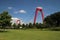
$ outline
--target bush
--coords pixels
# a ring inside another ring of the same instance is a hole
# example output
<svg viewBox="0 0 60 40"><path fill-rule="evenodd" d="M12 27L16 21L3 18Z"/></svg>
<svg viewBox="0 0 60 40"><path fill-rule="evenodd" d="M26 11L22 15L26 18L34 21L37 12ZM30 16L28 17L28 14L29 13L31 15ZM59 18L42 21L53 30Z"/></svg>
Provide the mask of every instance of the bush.
<svg viewBox="0 0 60 40"><path fill-rule="evenodd" d="M53 27L55 28L50 28L50 30L55 31L60 31L60 27Z"/></svg>

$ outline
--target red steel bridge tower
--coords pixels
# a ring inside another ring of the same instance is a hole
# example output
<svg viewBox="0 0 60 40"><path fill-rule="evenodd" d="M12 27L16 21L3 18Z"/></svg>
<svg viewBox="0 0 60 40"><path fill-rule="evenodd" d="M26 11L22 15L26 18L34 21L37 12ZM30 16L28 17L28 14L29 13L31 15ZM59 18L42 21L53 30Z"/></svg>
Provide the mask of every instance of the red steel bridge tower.
<svg viewBox="0 0 60 40"><path fill-rule="evenodd" d="M35 13L34 20L34 24L36 24L36 20L38 12L39 10L41 13L43 22L44 24L44 14L42 8L43 7L37 7Z"/></svg>

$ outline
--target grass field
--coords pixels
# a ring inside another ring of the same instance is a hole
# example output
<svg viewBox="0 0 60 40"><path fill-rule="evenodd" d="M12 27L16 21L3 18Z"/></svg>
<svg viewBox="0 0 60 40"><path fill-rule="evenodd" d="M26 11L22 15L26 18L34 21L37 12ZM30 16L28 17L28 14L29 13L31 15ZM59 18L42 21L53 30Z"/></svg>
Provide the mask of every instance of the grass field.
<svg viewBox="0 0 60 40"><path fill-rule="evenodd" d="M60 31L46 31L34 30L9 30L6 32L0 32L0 40L60 40Z"/></svg>

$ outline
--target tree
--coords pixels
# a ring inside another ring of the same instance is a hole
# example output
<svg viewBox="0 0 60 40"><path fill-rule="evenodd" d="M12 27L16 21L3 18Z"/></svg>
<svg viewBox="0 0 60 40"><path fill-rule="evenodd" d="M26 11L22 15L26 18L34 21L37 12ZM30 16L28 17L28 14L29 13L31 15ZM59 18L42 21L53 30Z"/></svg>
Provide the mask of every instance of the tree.
<svg viewBox="0 0 60 40"><path fill-rule="evenodd" d="M40 29L39 28L39 24L37 23L35 24L36 28Z"/></svg>
<svg viewBox="0 0 60 40"><path fill-rule="evenodd" d="M14 30L15 29L17 28L17 27L15 23L13 25Z"/></svg>
<svg viewBox="0 0 60 40"><path fill-rule="evenodd" d="M33 28L36 28L36 26L34 22L32 25Z"/></svg>
<svg viewBox="0 0 60 40"><path fill-rule="evenodd" d="M32 23L29 23L29 28L33 28L33 27Z"/></svg>
<svg viewBox="0 0 60 40"><path fill-rule="evenodd" d="M25 24L22 24L22 28L25 28Z"/></svg>
<svg viewBox="0 0 60 40"><path fill-rule="evenodd" d="M18 30L21 26L21 24L18 24L17 26Z"/></svg>
<svg viewBox="0 0 60 40"><path fill-rule="evenodd" d="M38 23L35 24L35 25L37 29L41 29L45 28L44 24Z"/></svg>
<svg viewBox="0 0 60 40"><path fill-rule="evenodd" d="M0 14L0 27L1 25L3 29L4 28L8 26L11 26L11 21L10 23L11 19L11 15L7 14L9 13L5 11L4 12Z"/></svg>
<svg viewBox="0 0 60 40"><path fill-rule="evenodd" d="M30 25L26 24L26 28L29 28L29 26Z"/></svg>
<svg viewBox="0 0 60 40"><path fill-rule="evenodd" d="M51 14L51 15L46 17L46 18L43 20L47 22L45 23L51 26L59 26L60 24L60 12L55 12L57 13Z"/></svg>

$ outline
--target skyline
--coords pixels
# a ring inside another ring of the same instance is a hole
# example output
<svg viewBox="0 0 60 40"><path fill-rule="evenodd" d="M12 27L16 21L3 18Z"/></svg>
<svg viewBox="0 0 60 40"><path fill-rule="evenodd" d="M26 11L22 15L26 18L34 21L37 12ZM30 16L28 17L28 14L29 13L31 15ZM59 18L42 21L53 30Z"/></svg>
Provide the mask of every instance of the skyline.
<svg viewBox="0 0 60 40"><path fill-rule="evenodd" d="M12 14L12 17L21 19L25 22L23 23L27 23L32 22L33 23L35 13L36 7L42 7L43 8L44 16L45 17L53 13L60 11L60 3L59 5L60 1L60 0L44 0L46 1L42 0L0 0L0 13L2 13L4 11L8 11L11 16ZM41 23L42 22L42 18L40 12L38 13L37 22Z"/></svg>

